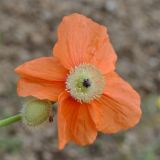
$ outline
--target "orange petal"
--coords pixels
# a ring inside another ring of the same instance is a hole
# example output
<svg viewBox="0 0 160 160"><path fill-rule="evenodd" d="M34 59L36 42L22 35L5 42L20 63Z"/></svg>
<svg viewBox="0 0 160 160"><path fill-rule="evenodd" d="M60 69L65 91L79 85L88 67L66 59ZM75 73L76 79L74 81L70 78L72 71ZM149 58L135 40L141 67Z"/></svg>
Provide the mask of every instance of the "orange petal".
<svg viewBox="0 0 160 160"><path fill-rule="evenodd" d="M120 78L115 72L106 75L106 88L104 92L104 94L100 99L93 102L90 108L90 113L95 123L98 130L103 132L106 133L114 133L124 129L127 129L134 126L135 125L139 122L141 116L140 101L140 97L136 91L126 82Z"/></svg>
<svg viewBox="0 0 160 160"><path fill-rule="evenodd" d="M109 68L113 67L116 60L116 56L109 41L108 35L105 27L94 22L90 19L82 15L78 14L72 14L72 15L64 17L64 18L58 28L58 40L54 48L54 55L60 59L60 60L65 67L69 69L83 63L94 63L100 67L101 67L106 69L109 64Z"/></svg>
<svg viewBox="0 0 160 160"><path fill-rule="evenodd" d="M113 48L109 40L109 39L105 41L102 47L97 50L96 52L96 56L93 57L90 61L90 63L98 67L101 72L101 73L106 74L111 72L115 70L115 66L117 58L117 57Z"/></svg>
<svg viewBox="0 0 160 160"><path fill-rule="evenodd" d="M59 144L60 148L63 148L68 141L71 140L80 145L85 145L93 143L96 137L97 133L95 126L89 114L88 107L90 107L86 104L82 104L77 102L68 95L68 93L64 92L59 98L58 117L59 123L58 121L59 135Z"/></svg>
<svg viewBox="0 0 160 160"><path fill-rule="evenodd" d="M67 70L61 65L57 59L58 58L52 57L44 57L40 58L27 62L16 68L16 72L21 76L25 77L29 77L42 79L52 81L52 80L57 81L61 81L65 80L67 74Z"/></svg>
<svg viewBox="0 0 160 160"><path fill-rule="evenodd" d="M64 82L51 82L39 80L34 80L23 78L22 78L18 81L18 85L17 89L19 96L24 96L22 97L30 96L37 97L35 98L42 99L47 99L52 101L56 101L58 97L59 94L63 91L64 91L65 87Z"/></svg>
<svg viewBox="0 0 160 160"><path fill-rule="evenodd" d="M59 145L59 149L63 149L68 142L72 139L72 136L69 128L68 127L67 120L66 122L66 117L64 117L63 112L64 112L63 109L63 104L66 98L67 99L69 96L69 94L63 92L59 97L58 104L58 136L59 142L58 140ZM76 108L74 106L70 105L71 104L68 102L67 101L66 106L67 104L69 106L67 111L68 111L67 115L67 119L71 119L71 115L72 115L75 113L73 112ZM68 104L67 103L69 103L70 104Z"/></svg>

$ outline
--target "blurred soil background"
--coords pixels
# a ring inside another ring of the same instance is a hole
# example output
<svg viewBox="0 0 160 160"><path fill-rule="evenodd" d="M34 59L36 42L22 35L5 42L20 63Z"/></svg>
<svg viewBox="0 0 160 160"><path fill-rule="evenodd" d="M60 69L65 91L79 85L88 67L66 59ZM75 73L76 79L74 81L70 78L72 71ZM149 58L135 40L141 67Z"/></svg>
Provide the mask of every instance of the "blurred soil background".
<svg viewBox="0 0 160 160"><path fill-rule="evenodd" d="M135 128L113 135L103 135L99 134L95 143L86 147L80 147L74 144L69 144L63 151L59 151L57 145L57 138L56 121L51 125L43 129L34 131L26 128L20 123L15 124L4 128L0 128L0 160L160 160L160 0L0 0L0 118L17 113L22 108L22 100L16 95L16 84L18 77L14 72L14 68L26 61L38 57L51 55L53 45L56 40L56 34L57 26L60 22L63 16L76 12L81 13L92 18L98 22L108 27L110 38L119 57L117 64L117 71L140 92L143 100L142 102L143 114L141 121Z"/></svg>

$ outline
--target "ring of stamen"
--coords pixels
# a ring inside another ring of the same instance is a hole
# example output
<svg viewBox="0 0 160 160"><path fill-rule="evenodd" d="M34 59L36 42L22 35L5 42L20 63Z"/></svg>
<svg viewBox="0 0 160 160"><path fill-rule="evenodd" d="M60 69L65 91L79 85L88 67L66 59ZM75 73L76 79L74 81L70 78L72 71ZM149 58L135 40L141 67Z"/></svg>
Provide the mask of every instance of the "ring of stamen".
<svg viewBox="0 0 160 160"><path fill-rule="evenodd" d="M100 97L103 92L105 85L105 79L103 75L101 73L95 66L88 64L81 64L70 71L70 73L67 78L66 83L66 88L70 93L73 98L80 102L88 103L94 99Z"/></svg>

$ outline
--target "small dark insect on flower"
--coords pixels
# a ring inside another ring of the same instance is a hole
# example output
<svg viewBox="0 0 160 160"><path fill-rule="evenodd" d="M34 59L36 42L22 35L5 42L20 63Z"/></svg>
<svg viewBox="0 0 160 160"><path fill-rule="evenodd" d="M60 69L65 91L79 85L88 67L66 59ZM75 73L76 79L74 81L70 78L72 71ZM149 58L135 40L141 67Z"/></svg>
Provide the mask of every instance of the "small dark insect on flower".
<svg viewBox="0 0 160 160"><path fill-rule="evenodd" d="M50 124L52 121L53 123L53 115L51 116L50 114L49 119Z"/></svg>
<svg viewBox="0 0 160 160"><path fill-rule="evenodd" d="M49 123L52 123L53 121L54 115L53 110L50 110L49 116L48 119Z"/></svg>

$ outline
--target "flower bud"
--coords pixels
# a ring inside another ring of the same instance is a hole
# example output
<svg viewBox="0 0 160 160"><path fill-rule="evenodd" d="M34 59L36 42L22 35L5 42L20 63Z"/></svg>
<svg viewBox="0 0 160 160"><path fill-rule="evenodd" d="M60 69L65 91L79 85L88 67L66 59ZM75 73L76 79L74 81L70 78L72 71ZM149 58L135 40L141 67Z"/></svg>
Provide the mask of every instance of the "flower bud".
<svg viewBox="0 0 160 160"><path fill-rule="evenodd" d="M36 127L48 121L49 118L52 112L52 106L51 102L50 102L46 100L32 99L34 100L31 100L25 103L22 111L22 117L23 121L27 126L32 127Z"/></svg>

